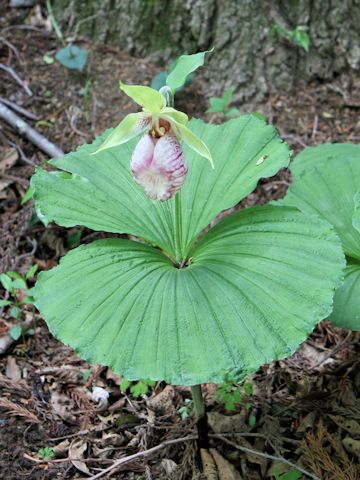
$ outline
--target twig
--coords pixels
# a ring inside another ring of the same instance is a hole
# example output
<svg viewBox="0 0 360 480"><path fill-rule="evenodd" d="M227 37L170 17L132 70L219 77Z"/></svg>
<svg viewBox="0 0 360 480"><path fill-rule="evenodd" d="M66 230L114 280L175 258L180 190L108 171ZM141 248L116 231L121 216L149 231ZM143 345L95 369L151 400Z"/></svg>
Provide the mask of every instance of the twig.
<svg viewBox="0 0 360 480"><path fill-rule="evenodd" d="M132 455L127 456L117 460L112 465L105 469L100 472L94 476L90 477L90 480L94 480L102 477L116 468L131 462L136 459L142 457L147 456L162 449L174 444L181 443L189 441L194 441L198 439L198 435L191 435L189 436L175 439L166 441L156 446L144 451L138 452Z"/></svg>
<svg viewBox="0 0 360 480"><path fill-rule="evenodd" d="M2 103L0 101L0 119L3 119L13 127L17 129L20 134L25 137L29 140L48 155L53 158L59 158L64 156L64 152L59 148L35 130Z"/></svg>
<svg viewBox="0 0 360 480"><path fill-rule="evenodd" d="M19 113L25 117L30 119L33 120L39 120L39 117L20 106L15 103L1 97L0 98L0 102L6 105L12 109L13 110Z"/></svg>
<svg viewBox="0 0 360 480"><path fill-rule="evenodd" d="M22 80L12 68L3 64L0 64L0 69L10 74L15 81L22 87L29 96L31 96L34 94L33 93L26 83Z"/></svg>
<svg viewBox="0 0 360 480"><path fill-rule="evenodd" d="M210 436L213 438L217 438L237 449L246 453L259 457L267 459L284 463L295 469L296 469L305 475L314 480L321 480L320 478L307 471L301 467L293 463L282 457L264 453L244 447L240 446L233 442L228 440L220 434L214 434ZM94 476L90 478L95 478Z"/></svg>

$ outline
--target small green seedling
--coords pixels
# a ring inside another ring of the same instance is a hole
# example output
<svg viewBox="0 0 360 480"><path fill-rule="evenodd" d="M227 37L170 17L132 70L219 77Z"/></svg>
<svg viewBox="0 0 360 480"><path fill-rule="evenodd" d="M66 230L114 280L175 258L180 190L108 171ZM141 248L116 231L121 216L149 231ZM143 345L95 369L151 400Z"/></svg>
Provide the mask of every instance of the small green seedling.
<svg viewBox="0 0 360 480"><path fill-rule="evenodd" d="M275 480L299 480L302 476L302 472L301 472L298 470L292 470L288 472L286 472L282 474L279 473L279 469L277 465L274 470L274 476Z"/></svg>
<svg viewBox="0 0 360 480"><path fill-rule="evenodd" d="M210 107L207 111L207 113L221 113L228 117L234 116L238 116L240 113L239 109L235 108L236 107L230 108L229 106L232 100L234 89L234 87L229 87L225 92L222 97L210 97Z"/></svg>
<svg viewBox="0 0 360 480"><path fill-rule="evenodd" d="M54 457L54 451L52 448L48 447L45 447L38 450L37 455L44 460L47 461Z"/></svg>
<svg viewBox="0 0 360 480"><path fill-rule="evenodd" d="M154 387L156 383L155 381L147 380L140 380L136 382L132 382L128 380L123 380L120 385L120 389L124 394L130 388L130 392L134 398L137 398L142 396L148 394L150 387Z"/></svg>
<svg viewBox="0 0 360 480"><path fill-rule="evenodd" d="M231 377L227 376L223 384L218 385L216 394L218 399L223 403L226 410L229 411L234 411L236 408L236 404L244 404L246 410L250 411L253 405L249 402L244 402L244 397L251 397L253 394L253 388L252 383L246 382L241 385L236 384ZM249 418L249 422L250 426L254 426L254 420L256 423L256 417L250 414Z"/></svg>
<svg viewBox="0 0 360 480"><path fill-rule="evenodd" d="M194 80L194 71L204 64L205 57L206 53L210 53L214 50L213 50L198 53L193 55L182 55L170 64L168 71L161 71L155 76L153 78L151 82L151 88L158 90L165 86L171 88L174 93L179 91L186 86L191 85Z"/></svg>
<svg viewBox="0 0 360 480"><path fill-rule="evenodd" d="M309 53L310 41L311 43L310 37L307 32L308 28L304 26L298 26L292 30L286 28L279 25L274 25L271 31L271 33L278 36L278 37L286 39L294 43L305 51Z"/></svg>
<svg viewBox="0 0 360 480"><path fill-rule="evenodd" d="M67 45L63 34L59 24L57 21L53 11L51 0L47 0L47 8L49 17L53 28L56 35L63 46L63 48L56 53L55 58L64 66L69 69L83 71L88 61L88 51L84 49L71 44ZM45 54L43 57L44 63L51 65L54 61L51 55Z"/></svg>
<svg viewBox="0 0 360 480"><path fill-rule="evenodd" d="M178 409L178 413L180 414L182 420L186 420L190 415L193 410L194 406L193 401L190 399L185 399L184 405Z"/></svg>
<svg viewBox="0 0 360 480"><path fill-rule="evenodd" d="M32 305L34 302L28 283L28 281L35 278L38 267L35 263L24 276L17 272L11 271L4 273L0 275L0 281L4 289L8 292L9 298L0 299L0 307L9 307L11 317L18 321L21 317L21 305ZM20 322L11 328L9 332L10 336L15 340L19 339L22 333L22 327ZM25 295L25 298L18 300Z"/></svg>
<svg viewBox="0 0 360 480"><path fill-rule="evenodd" d="M83 71L88 61L88 51L79 47L75 45L69 45L59 50L54 57L64 66L69 69Z"/></svg>

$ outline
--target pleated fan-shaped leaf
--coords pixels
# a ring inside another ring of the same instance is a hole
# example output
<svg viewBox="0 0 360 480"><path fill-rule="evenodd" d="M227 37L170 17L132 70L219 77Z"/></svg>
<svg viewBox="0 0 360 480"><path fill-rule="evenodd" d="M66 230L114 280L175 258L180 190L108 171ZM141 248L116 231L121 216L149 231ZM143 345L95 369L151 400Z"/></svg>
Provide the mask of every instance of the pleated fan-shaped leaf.
<svg viewBox="0 0 360 480"><path fill-rule="evenodd" d="M360 146L348 144L328 144L317 147L308 148L298 155L290 166L293 174L293 182L285 198L280 204L294 205L304 212L317 214L332 224L341 240L348 262L345 272L344 284L337 291L334 300L334 310L330 317L335 324L344 328L360 330L360 243L359 200L360 178Z"/></svg>
<svg viewBox="0 0 360 480"><path fill-rule="evenodd" d="M355 229L357 229L358 232L360 232L360 191L354 196L355 210L353 216L353 225Z"/></svg>
<svg viewBox="0 0 360 480"><path fill-rule="evenodd" d="M149 378L175 384L191 385L206 382L222 382L227 372L240 379L262 364L290 355L309 334L317 322L330 314L334 289L338 286L344 262L340 242L329 224L312 215L305 215L293 207L265 206L243 210L222 220L193 248L186 268L177 268L158 248L123 239L102 240L73 249L62 259L58 267L40 274L35 290L36 305L46 319L51 330L59 339L75 348L79 355L92 362L107 365L128 379Z"/></svg>
<svg viewBox="0 0 360 480"><path fill-rule="evenodd" d="M131 156L138 139L92 156L109 132L90 145L80 146L79 150L51 163L65 173L52 173L39 169L32 180L39 216L48 222L53 221L63 226L83 225L95 230L131 234L142 238L166 251L171 257L185 258L199 234L220 212L233 206L252 191L260 178L275 175L279 169L288 165L290 153L288 146L278 137L276 130L254 115L245 115L222 125L210 125L198 120L192 120L188 127L202 139L211 151L215 166L213 171L207 162L187 147L183 146L189 165L188 177L179 194L179 206L176 210L174 198L165 202L151 201L134 181L129 168ZM181 230L180 238L174 234Z"/></svg>

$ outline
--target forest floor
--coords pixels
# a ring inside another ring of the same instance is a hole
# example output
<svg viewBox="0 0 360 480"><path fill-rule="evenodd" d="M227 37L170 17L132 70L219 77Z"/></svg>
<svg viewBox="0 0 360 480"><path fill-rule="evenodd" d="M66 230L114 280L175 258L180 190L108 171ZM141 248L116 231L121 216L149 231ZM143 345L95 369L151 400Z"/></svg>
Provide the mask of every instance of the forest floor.
<svg viewBox="0 0 360 480"><path fill-rule="evenodd" d="M167 386L161 381L139 397L120 391L121 378L106 368L89 364L79 359L73 351L55 340L34 307L23 306L20 318L28 330L16 341L10 339L8 330L17 323L8 306L0 309L0 479L55 479L92 478L121 458L164 444L160 448L146 456L138 456L101 478L138 479L182 479L201 478L194 435L196 431L192 415L186 416L186 404L191 395L188 388ZM280 473L292 468L271 456L290 461L321 479L354 480L360 478L360 405L359 334L339 329L323 321L292 357L263 367L247 380L253 385L233 411L226 410L213 384L203 386L212 435L210 441L224 478L252 480L273 479L276 467ZM138 84L147 84L161 68L145 59L133 58L116 48L100 44L92 45L78 38L78 44L90 50L90 61L85 73L71 72L58 63L48 64L43 60L53 56L60 46L54 34L48 31L49 22L36 11L8 9L7 2L0 1L0 40L0 63L9 68L0 70L0 98L21 106L31 115L24 120L66 152L92 139L106 128L113 126L135 106L118 88L118 79ZM65 229L52 224L46 228L34 218L33 202L20 205L35 166L45 164L48 157L4 122L0 120L0 273L10 270L25 273L36 263L41 271L53 267L66 252L80 242L88 242L103 235L83 228ZM294 95L277 94L253 109L264 113L296 153L306 146L327 142L358 142L360 138L360 83L345 75L329 83L316 82L299 88ZM222 117L204 113L209 104L200 73L193 84L177 96L177 109L212 122L224 121ZM256 191L240 204L242 208L283 197L289 181L289 172L283 169L276 177L261 181ZM93 387L101 387L110 397L98 402ZM240 451L238 446L266 453L266 458ZM40 458L38 451L50 447L50 459ZM6 298L7 293L0 289L0 298ZM231 470L229 463L237 468L238 474ZM176 443L172 440L191 436Z"/></svg>

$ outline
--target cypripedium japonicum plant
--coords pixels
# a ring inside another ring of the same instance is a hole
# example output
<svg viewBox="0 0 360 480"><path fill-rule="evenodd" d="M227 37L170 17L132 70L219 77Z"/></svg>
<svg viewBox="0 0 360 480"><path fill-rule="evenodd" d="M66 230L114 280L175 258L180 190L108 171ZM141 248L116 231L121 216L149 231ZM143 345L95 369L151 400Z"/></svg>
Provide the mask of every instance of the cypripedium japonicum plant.
<svg viewBox="0 0 360 480"><path fill-rule="evenodd" d="M211 153L207 147L186 125L189 119L186 114L172 107L172 91L166 86L162 93L147 86L127 85L120 81L120 89L142 107L142 112L132 113L126 116L114 130L95 153L114 147L127 142L140 134L145 133L136 146L132 156L130 167L135 181L141 186L150 198L162 201L170 199L184 184L188 170L187 162L180 141L184 141L187 145L201 156L209 160L214 169Z"/></svg>

